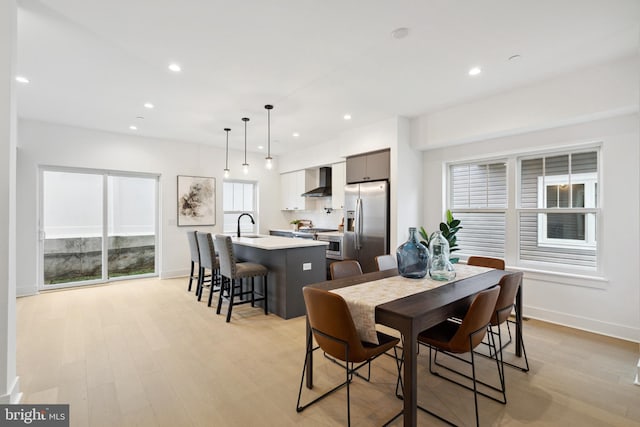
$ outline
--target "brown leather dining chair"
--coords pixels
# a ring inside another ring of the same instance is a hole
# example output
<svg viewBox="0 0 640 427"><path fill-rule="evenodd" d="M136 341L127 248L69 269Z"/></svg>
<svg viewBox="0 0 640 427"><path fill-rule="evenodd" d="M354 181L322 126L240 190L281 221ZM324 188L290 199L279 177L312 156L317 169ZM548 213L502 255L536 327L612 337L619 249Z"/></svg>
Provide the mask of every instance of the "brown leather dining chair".
<svg viewBox="0 0 640 427"><path fill-rule="evenodd" d="M418 343L429 347L429 369L432 374L472 390L474 394L474 399L476 423L479 427L479 418L477 397L479 393L477 388L475 359L473 350L481 343L486 334L501 288L496 287L480 292L476 295L467 312L460 323L451 320L447 320L427 330L421 332L418 336ZM432 350L435 350L434 361L440 351L452 355L469 353L471 357L470 361L462 360L471 365L473 388L440 374L432 368ZM424 411L450 424L451 422L423 407L418 407ZM496 357L496 365L501 384L503 383L500 362ZM493 348L495 353L495 344Z"/></svg>
<svg viewBox="0 0 640 427"><path fill-rule="evenodd" d="M521 285L523 277L523 272L516 272L508 275L503 276L499 283L500 288L500 292L496 306L490 322L490 331L494 336L498 338L498 349L500 352L513 341L509 324L516 324L510 318L511 312L517 310L515 301L518 290ZM520 328L516 328L517 340L520 343L525 362L525 367L518 366L504 361L500 355L503 365L511 366L525 372L529 372L529 365L522 335ZM508 332L508 339L506 343L502 343L501 325L506 323ZM491 358L498 355L490 353Z"/></svg>
<svg viewBox="0 0 640 427"><path fill-rule="evenodd" d="M388 254L386 255L380 255L375 257L376 264L379 271L391 270L397 268L397 258L393 255Z"/></svg>
<svg viewBox="0 0 640 427"><path fill-rule="evenodd" d="M342 278L360 275L364 274L358 261L354 260L343 260L345 261L333 262L330 266L330 272L332 280Z"/></svg>
<svg viewBox="0 0 640 427"><path fill-rule="evenodd" d="M350 427L350 384L355 374L369 382L370 377L370 362L386 352L393 348L399 376L400 374L400 365L395 346L399 343L399 339L377 331L379 344L376 345L361 341L346 302L340 295L321 289L312 288L307 286L303 288L303 295L307 312L307 317L312 333L307 340L305 360L302 373L296 409L299 413L346 385L347 393L347 420ZM308 359L311 353L318 349L322 349L325 353L338 360L345 363L341 365L345 370L345 381L311 401L301 406L302 391ZM357 371L365 365L369 365L368 377L360 376ZM317 341L318 347L313 348L313 337Z"/></svg>
<svg viewBox="0 0 640 427"><path fill-rule="evenodd" d="M502 270L505 270L505 263L503 259L487 257L477 256L470 256L467 261L467 265L480 266L485 267Z"/></svg>
<svg viewBox="0 0 640 427"><path fill-rule="evenodd" d="M220 266L220 273L222 277L221 289L217 306L216 313L220 315L223 299L228 300L229 304L226 318L226 322L230 322L233 306L248 303L253 307L257 301L264 301L264 313L268 316L268 290L267 283L268 269L264 266L260 264L249 262L245 262L237 263L234 254L232 241L230 236L217 234L215 237L214 245L219 254ZM255 286L255 277L262 277L263 291L261 294L256 291ZM243 290L242 283L242 279L250 279L250 290ZM248 300L243 298L247 296L251 297Z"/></svg>

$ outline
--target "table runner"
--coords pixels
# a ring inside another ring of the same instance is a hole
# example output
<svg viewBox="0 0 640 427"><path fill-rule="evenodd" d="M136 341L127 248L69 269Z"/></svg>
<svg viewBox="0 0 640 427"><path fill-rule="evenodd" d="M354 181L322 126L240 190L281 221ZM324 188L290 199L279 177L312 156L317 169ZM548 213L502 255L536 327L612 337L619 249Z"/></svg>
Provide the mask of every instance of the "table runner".
<svg viewBox="0 0 640 427"><path fill-rule="evenodd" d="M375 310L376 306L398 299L429 290L460 280L490 271L490 268L481 267L462 264L455 264L456 278L450 281L438 281L431 279L428 275L421 279L411 279L400 276L394 276L374 281L332 290L330 291L342 296L347 303L357 330L362 341L378 344L375 326Z"/></svg>

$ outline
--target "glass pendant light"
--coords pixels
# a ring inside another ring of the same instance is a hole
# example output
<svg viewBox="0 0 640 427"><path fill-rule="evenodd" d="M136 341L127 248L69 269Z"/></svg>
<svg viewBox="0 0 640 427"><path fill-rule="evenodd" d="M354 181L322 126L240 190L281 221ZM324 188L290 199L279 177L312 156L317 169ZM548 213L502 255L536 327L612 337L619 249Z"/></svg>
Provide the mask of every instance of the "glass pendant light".
<svg viewBox="0 0 640 427"><path fill-rule="evenodd" d="M250 119L246 117L245 117L241 119L244 121L244 131L245 135L244 142L244 162L242 165L244 174L247 175L249 171L249 165L247 162L247 123Z"/></svg>
<svg viewBox="0 0 640 427"><path fill-rule="evenodd" d="M266 168L270 170L272 169L273 164L273 160L270 154L270 112L273 108L273 105L265 105L265 107L263 107L267 110L268 116L268 154L266 158Z"/></svg>
<svg viewBox="0 0 640 427"><path fill-rule="evenodd" d="M228 135L229 135L230 128L223 128L226 133L226 157L224 173L224 178L229 178L230 172L229 168L228 167L229 147Z"/></svg>

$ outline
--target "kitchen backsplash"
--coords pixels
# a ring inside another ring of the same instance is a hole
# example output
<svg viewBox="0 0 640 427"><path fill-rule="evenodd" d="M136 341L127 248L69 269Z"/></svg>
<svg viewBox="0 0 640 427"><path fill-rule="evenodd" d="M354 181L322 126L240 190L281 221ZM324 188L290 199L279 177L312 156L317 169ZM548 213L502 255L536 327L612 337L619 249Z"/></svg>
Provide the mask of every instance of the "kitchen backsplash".
<svg viewBox="0 0 640 427"><path fill-rule="evenodd" d="M337 229L339 224L341 223L344 215L344 211L340 209L338 210L332 210L329 214L323 209L324 203L319 199L314 202L316 202L313 210L297 211L283 211L284 216L288 222L298 219L303 220L311 220L315 228L326 228Z"/></svg>

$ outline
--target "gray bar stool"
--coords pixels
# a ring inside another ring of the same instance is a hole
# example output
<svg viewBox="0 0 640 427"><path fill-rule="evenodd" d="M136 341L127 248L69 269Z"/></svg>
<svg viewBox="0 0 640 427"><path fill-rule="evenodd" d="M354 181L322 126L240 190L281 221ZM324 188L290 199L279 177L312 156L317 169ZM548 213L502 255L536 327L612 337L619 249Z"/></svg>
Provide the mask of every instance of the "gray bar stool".
<svg viewBox="0 0 640 427"><path fill-rule="evenodd" d="M211 306L213 293L220 290L219 260L215 252L213 240L211 233L196 232L198 246L200 251L200 271L199 275L202 279L199 280L196 292L199 302L201 299L203 290L205 283L205 269L209 269L211 272L210 280L206 281L210 283L210 292L208 300L208 306Z"/></svg>
<svg viewBox="0 0 640 427"><path fill-rule="evenodd" d="M222 235L219 234L215 236L215 248L219 255L220 267L220 271L222 278L221 288L216 313L220 314L223 298L229 301L229 306L226 318L226 322L230 322L233 306L248 303L255 307L255 301L264 301L264 311L266 316L268 314L267 283L268 268L260 264L248 262L237 263L233 251L233 244L230 236ZM262 277L263 283L263 290L262 294L255 291L254 281L255 277ZM242 288L242 279L251 277L251 289L244 291ZM250 296L250 299L244 299L245 296ZM241 297L239 301L234 298Z"/></svg>
<svg viewBox="0 0 640 427"><path fill-rule="evenodd" d="M189 293L191 291L192 285L193 280L196 279L197 287L196 289L199 289L200 279L200 257L197 239L196 235L197 231L187 231L187 236L190 252L191 261L190 264L190 273L188 289ZM198 274L194 274L196 263L198 266Z"/></svg>

